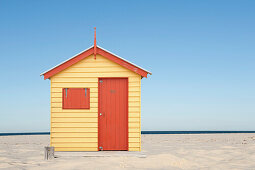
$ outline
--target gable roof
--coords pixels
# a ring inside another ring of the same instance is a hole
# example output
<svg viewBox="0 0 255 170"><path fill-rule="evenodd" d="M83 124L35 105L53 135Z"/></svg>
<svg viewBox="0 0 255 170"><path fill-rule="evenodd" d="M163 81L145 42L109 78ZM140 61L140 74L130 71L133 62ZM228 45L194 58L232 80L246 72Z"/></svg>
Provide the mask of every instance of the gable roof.
<svg viewBox="0 0 255 170"><path fill-rule="evenodd" d="M40 76L44 75L44 79L47 79L51 77L65 69L82 60L86 58L94 53L94 46L92 46L85 50L72 57L65 61L42 73L41 74ZM106 58L126 68L142 76L147 78L147 74L149 74L151 75L152 73L130 62L102 48L103 47L96 46L96 53L101 55Z"/></svg>

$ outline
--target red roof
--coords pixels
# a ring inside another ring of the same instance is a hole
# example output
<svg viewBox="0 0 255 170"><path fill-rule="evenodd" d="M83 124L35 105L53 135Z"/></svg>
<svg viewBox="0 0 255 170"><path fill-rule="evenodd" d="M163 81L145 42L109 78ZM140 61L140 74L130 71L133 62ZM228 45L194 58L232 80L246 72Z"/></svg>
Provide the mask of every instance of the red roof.
<svg viewBox="0 0 255 170"><path fill-rule="evenodd" d="M101 55L110 60L132 71L142 76L147 78L147 74L152 74L152 73L130 62L108 51L100 47L96 46L96 54L97 54ZM40 75L44 75L44 79L47 79L51 77L65 69L80 61L93 54L94 52L94 46L82 52L67 60L62 63L43 73Z"/></svg>

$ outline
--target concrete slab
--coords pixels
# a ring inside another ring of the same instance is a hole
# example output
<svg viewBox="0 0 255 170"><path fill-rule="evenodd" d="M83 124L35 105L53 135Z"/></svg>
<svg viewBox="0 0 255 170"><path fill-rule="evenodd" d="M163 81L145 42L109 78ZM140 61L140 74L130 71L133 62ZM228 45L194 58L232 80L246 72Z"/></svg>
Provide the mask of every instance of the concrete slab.
<svg viewBox="0 0 255 170"><path fill-rule="evenodd" d="M62 152L58 151L59 152L55 152L55 156L56 158L63 157L133 157L146 158L146 154L144 152L140 152L124 151L107 151L89 152L77 152L79 151L73 152L69 152L71 151L66 152Z"/></svg>

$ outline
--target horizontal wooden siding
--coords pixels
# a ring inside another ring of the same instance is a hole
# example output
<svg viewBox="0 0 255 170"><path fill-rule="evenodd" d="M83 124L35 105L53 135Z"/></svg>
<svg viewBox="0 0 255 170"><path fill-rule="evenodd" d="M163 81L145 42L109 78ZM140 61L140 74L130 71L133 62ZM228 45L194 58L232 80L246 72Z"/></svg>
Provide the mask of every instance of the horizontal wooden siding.
<svg viewBox="0 0 255 170"><path fill-rule="evenodd" d="M141 76L99 55L98 54L96 60L91 56L62 71L51 78L51 146L54 146L56 151L98 151L98 77L128 77L129 85L129 138L129 151L141 151L141 123L140 106L141 98L140 100L141 86ZM62 88L90 88L90 109L62 109Z"/></svg>

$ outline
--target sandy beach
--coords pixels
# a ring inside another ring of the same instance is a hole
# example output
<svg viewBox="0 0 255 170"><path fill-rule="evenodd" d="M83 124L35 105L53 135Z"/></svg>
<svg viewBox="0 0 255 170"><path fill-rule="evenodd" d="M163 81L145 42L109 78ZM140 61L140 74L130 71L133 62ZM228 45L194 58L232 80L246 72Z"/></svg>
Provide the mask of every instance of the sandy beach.
<svg viewBox="0 0 255 170"><path fill-rule="evenodd" d="M72 155L59 157L48 161L44 160L44 146L49 145L49 135L40 135L8 136L0 136L0 169L85 169L255 169L255 134L193 134L163 135L142 135L142 152L138 154L134 152L129 156L125 155L125 151L117 156L98 157L94 156L93 157L73 156ZM140 157L136 155L146 155L146 157Z"/></svg>

